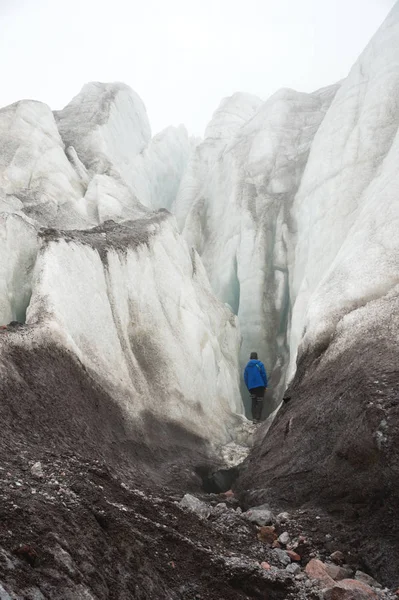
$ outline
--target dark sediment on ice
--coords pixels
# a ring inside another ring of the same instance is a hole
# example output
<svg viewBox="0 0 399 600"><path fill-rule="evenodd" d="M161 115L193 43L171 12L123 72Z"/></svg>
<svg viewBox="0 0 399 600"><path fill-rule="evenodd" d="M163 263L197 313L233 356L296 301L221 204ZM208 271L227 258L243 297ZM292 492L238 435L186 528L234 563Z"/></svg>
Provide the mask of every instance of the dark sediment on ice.
<svg viewBox="0 0 399 600"><path fill-rule="evenodd" d="M376 309L367 313L368 321L360 321L335 336L328 346L308 352L300 357L296 376L285 396L285 402L266 437L259 430L258 439L236 486L244 503L250 506L265 502L288 509L309 508L305 521L321 515L317 523L318 533L325 542L325 533L338 536L338 546L343 545L362 561L365 568L386 585L399 585L399 522L397 510L399 499L399 352L397 334L397 299L376 302ZM390 318L381 318L389 312Z"/></svg>
<svg viewBox="0 0 399 600"><path fill-rule="evenodd" d="M149 413L142 416L140 429L135 429L112 399L90 375L71 352L54 344L43 346L29 325L3 334L1 343L0 414L1 427L0 504L0 584L13 598L84 599L181 599L185 598L218 599L260 598L283 599L293 587L293 580L288 575L270 576L255 562L263 559L264 553L253 526L237 520L217 527L180 508L175 502L187 491L199 491L203 482L196 472L217 469L204 441L175 423L156 422Z"/></svg>

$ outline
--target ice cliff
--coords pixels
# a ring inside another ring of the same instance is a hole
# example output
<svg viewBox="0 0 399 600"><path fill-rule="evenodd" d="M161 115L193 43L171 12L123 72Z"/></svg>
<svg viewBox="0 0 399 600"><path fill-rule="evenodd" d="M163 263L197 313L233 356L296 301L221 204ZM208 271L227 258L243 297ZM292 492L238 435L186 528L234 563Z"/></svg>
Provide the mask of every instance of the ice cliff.
<svg viewBox="0 0 399 600"><path fill-rule="evenodd" d="M263 103L258 99L239 94L223 101L206 132L205 140L195 150L182 181L177 199L173 207L184 237L198 250L217 296L230 306L239 319L243 336L241 351L241 365L245 364L251 350L256 350L265 361L270 374L275 402L281 398L285 382L285 371L289 358L289 328L292 298L289 279L293 268L291 208L305 168L313 139L337 90L336 86L310 94L299 93L292 90L282 90Z"/></svg>
<svg viewBox="0 0 399 600"><path fill-rule="evenodd" d="M167 419L213 446L233 440L236 426L243 422L237 358L240 340L237 318L213 295L205 271L197 253L180 237L174 217L160 206L172 205L193 146L184 127L170 128L152 138L144 104L126 85L93 83L86 86L66 108L54 114L46 105L26 100L0 110L0 130L2 134L2 151L0 155L0 244L2 259L0 270L0 323L5 325L12 321L26 323L26 347L61 349L68 352L119 407L128 422L137 429L150 415L155 423ZM12 328L3 333L1 340L3 361L19 335Z"/></svg>

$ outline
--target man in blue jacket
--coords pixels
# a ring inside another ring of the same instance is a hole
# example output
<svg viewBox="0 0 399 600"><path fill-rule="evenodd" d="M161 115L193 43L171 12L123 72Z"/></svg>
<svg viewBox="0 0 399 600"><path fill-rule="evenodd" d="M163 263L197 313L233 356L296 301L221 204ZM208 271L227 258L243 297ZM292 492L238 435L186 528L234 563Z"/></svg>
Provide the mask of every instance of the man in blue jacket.
<svg viewBox="0 0 399 600"><path fill-rule="evenodd" d="M254 422L259 422L261 419L263 407L264 394L268 384L267 376L264 364L259 360L256 352L252 352L250 356L250 360L245 368L244 375L244 381L250 393L252 401L252 414Z"/></svg>

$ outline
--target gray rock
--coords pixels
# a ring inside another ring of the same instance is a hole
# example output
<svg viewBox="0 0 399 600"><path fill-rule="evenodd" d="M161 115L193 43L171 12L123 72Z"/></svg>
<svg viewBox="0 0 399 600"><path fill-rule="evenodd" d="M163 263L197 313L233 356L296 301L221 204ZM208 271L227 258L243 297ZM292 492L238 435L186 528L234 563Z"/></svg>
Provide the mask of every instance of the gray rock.
<svg viewBox="0 0 399 600"><path fill-rule="evenodd" d="M227 505L224 503L218 503L212 510L212 514L216 516L220 515L228 510Z"/></svg>
<svg viewBox="0 0 399 600"><path fill-rule="evenodd" d="M70 554L66 551L58 544L53 548L53 554L55 559L58 564L66 568L70 575L74 575L76 572L76 568L74 564L73 560Z"/></svg>
<svg viewBox="0 0 399 600"><path fill-rule="evenodd" d="M41 462L36 462L31 468L31 474L36 477L41 478L45 477L44 476L44 473L42 467Z"/></svg>
<svg viewBox="0 0 399 600"><path fill-rule="evenodd" d="M355 579L363 583L372 587L381 588L382 588L382 585L373 578L367 574L359 570L355 572Z"/></svg>
<svg viewBox="0 0 399 600"><path fill-rule="evenodd" d="M287 552L281 549L274 549L272 552L273 557L281 564L285 567L291 564L291 560Z"/></svg>
<svg viewBox="0 0 399 600"><path fill-rule="evenodd" d="M5 550L1 549L0 552L0 563L3 563L6 568L10 570L14 570L15 568L14 560L11 554L7 553Z"/></svg>
<svg viewBox="0 0 399 600"><path fill-rule="evenodd" d="M250 521L255 523L260 526L270 525L275 521L275 517L267 504L262 505L254 507L243 513L243 516Z"/></svg>
<svg viewBox="0 0 399 600"><path fill-rule="evenodd" d="M278 538L278 540L281 544L286 545L289 543L290 539L289 533L287 532L283 532Z"/></svg>
<svg viewBox="0 0 399 600"><path fill-rule="evenodd" d="M297 575L301 572L301 567L296 563L292 563L286 566L286 571L290 573L290 574Z"/></svg>
<svg viewBox="0 0 399 600"><path fill-rule="evenodd" d="M186 508L191 511L198 515L200 518L207 519L211 513L211 507L194 496L190 494L186 494L183 498L179 503L181 507Z"/></svg>
<svg viewBox="0 0 399 600"><path fill-rule="evenodd" d="M278 524L282 524L285 523L290 520L290 516L288 512L282 512L277 515L276 520Z"/></svg>

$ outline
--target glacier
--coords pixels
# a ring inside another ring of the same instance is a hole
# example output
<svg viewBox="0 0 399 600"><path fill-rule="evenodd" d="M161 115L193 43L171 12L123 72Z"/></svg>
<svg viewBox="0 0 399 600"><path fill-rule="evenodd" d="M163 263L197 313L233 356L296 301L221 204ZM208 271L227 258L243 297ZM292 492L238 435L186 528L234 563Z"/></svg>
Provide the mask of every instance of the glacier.
<svg viewBox="0 0 399 600"><path fill-rule="evenodd" d="M195 144L184 127L169 128L153 137L142 100L124 84L88 84L62 111L54 113L41 102L24 101L0 110L0 125L4 150L1 154L0 244L3 260L0 269L0 323L5 325L12 321L25 323L37 344L67 349L120 408L128 421L137 429L145 414L152 414L154 421L161 421L166 411L171 422L179 423L214 448L235 441L235 433L245 422L239 388L238 354L240 335L237 318L213 294L199 256L180 236L174 217L163 208L171 206ZM6 351L17 332L10 329L1 339Z"/></svg>
<svg viewBox="0 0 399 600"><path fill-rule="evenodd" d="M32 295L27 314L27 323L40 329L40 336L51 336L66 348L70 348L89 372L124 410L131 420L138 422L142 413L147 410L160 420L165 413L173 421L184 423L187 428L213 443L232 439L235 426L239 424L242 406L238 385L237 347L239 338L236 318L212 294L203 268L195 252L190 252L180 237L170 215L162 211L143 218L117 225L109 221L98 227L85 231L78 230L65 232L47 229L40 234L41 244L33 275ZM54 273L60 273L58 283L54 286Z"/></svg>
<svg viewBox="0 0 399 600"><path fill-rule="evenodd" d="M285 375L289 361L289 332L292 296L289 281L293 266L291 208L304 171L313 139L339 86L333 86L311 94L299 93L292 90L281 90L265 102L239 94L223 101L207 130L204 141L196 148L181 183L180 190L172 209L175 214L184 237L200 254L216 295L238 315L243 337L240 355L241 368L246 363L252 350L256 350L264 361L270 375L272 394L268 403L268 413L272 411L281 399L286 381Z"/></svg>
<svg viewBox="0 0 399 600"><path fill-rule="evenodd" d="M398 499L398 408L399 177L399 7L398 3L344 80L308 94L283 88L266 100L238 92L220 102L201 140L191 137L183 125L168 128L153 136L143 100L124 83L87 83L63 110L53 111L43 103L25 99L0 110L0 418L3 430L0 447L14 459L28 451L96 455L126 480L197 490L221 467L231 467L248 454L254 429L248 422L241 372L250 352L256 350L268 369L270 385L264 412L265 422L256 429L254 444L234 486L238 499L246 507L264 503L293 510L304 506L321 512L320 533L342 535L347 527L356 548L362 550L367 569L386 582L396 582L399 529L395 515Z"/></svg>

